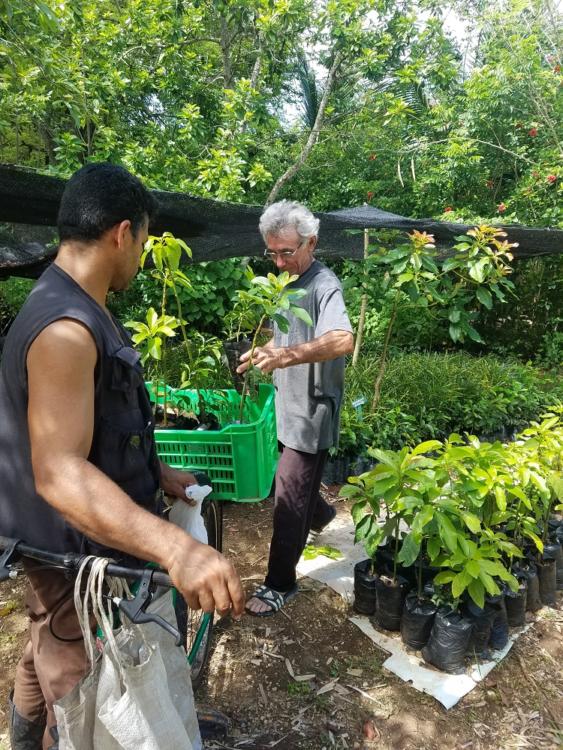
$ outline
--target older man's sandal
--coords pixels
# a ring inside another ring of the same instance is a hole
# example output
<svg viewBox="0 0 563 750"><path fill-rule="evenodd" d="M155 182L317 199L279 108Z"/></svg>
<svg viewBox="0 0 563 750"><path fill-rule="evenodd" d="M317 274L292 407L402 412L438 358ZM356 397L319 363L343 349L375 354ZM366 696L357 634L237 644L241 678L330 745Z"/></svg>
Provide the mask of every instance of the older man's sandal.
<svg viewBox="0 0 563 750"><path fill-rule="evenodd" d="M246 607L246 612L252 616L261 617L267 617L275 615L284 605L298 593L298 587L296 583L288 592L279 592L265 585L260 585L251 598L255 598L268 605L270 609L260 612L256 612Z"/></svg>

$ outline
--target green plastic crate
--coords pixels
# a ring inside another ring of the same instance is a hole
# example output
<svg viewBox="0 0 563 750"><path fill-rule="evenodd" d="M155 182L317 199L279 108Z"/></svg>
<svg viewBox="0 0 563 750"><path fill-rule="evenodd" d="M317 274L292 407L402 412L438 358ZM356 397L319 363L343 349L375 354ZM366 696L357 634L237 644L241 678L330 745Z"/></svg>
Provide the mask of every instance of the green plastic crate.
<svg viewBox="0 0 563 750"><path fill-rule="evenodd" d="M219 500L232 500L242 502L256 502L268 496L275 473L278 457L275 410L275 390L271 384L260 384L257 397L245 399L244 424L238 424L240 403L240 395L234 390L215 391L207 390L200 391L208 410L216 414L223 428L217 431L207 431L156 429L155 434L158 456L166 463L175 468L206 471L213 483L212 497ZM197 393L193 390L177 390L167 387L167 402L197 412ZM152 386L146 383L152 398Z"/></svg>

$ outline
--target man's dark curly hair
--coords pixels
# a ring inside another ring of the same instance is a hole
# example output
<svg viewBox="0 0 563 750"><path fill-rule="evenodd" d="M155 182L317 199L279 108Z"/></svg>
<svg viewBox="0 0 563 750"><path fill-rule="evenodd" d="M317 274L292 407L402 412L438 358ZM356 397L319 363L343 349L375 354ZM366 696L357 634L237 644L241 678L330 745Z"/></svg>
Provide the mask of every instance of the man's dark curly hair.
<svg viewBox="0 0 563 750"><path fill-rule="evenodd" d="M134 237L146 219L150 221L157 211L157 202L139 179L120 166L108 163L93 163L85 166L76 172L67 183L61 201L57 221L60 241L75 240L87 242L99 239L108 229L125 220L131 221L131 230Z"/></svg>

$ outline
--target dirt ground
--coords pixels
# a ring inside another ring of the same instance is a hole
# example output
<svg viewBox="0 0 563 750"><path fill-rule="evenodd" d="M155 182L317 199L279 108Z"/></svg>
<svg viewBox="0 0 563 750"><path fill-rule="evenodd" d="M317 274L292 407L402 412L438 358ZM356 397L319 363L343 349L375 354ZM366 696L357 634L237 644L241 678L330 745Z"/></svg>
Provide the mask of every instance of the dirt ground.
<svg viewBox="0 0 563 750"><path fill-rule="evenodd" d="M208 669L208 678L197 696L198 702L219 709L232 719L230 736L222 742L208 742L205 748L226 749L328 750L342 748L390 750L547 750L563 747L563 608L560 594L558 609L543 608L535 617L535 626L519 638L505 660L477 687L448 712L433 698L417 691L381 667L387 656L350 622L351 609L336 593L309 578L300 580L301 593L274 617L258 619L246 615L239 624L226 618L215 626L213 652ZM270 499L259 504L225 504L224 509L224 553L234 560L248 593L261 581L266 567L271 525L272 505ZM26 624L23 609L23 581L0 583L0 750L8 750L6 698L13 681L15 666L25 638ZM349 513L346 503L329 494L340 515Z"/></svg>

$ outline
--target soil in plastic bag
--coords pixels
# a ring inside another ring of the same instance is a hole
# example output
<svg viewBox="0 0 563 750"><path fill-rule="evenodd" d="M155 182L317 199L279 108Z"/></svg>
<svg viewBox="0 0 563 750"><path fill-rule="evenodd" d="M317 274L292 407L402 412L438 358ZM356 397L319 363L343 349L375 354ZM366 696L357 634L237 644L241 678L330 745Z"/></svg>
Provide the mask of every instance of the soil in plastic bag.
<svg viewBox="0 0 563 750"><path fill-rule="evenodd" d="M404 643L411 648L419 650L426 644L429 638L435 615L437 611L437 606L431 600L424 597L420 598L417 592L410 592L406 598L400 625L401 637Z"/></svg>
<svg viewBox="0 0 563 750"><path fill-rule="evenodd" d="M556 561L553 559L550 560L544 559L542 563L538 561L537 566L539 582L539 590L541 602L546 605L555 606L556 602Z"/></svg>
<svg viewBox="0 0 563 750"><path fill-rule="evenodd" d="M488 658L489 655L488 648L492 630L493 621L496 615L496 611L485 600L485 605L482 609L470 599L462 605L461 611L464 617L473 624L472 630L467 649L467 655L479 658Z"/></svg>
<svg viewBox="0 0 563 750"><path fill-rule="evenodd" d="M516 593L508 589L505 593L505 604L507 615L507 619L509 627L522 627L525 623L525 619L527 596L528 580L523 574L519 573L516 576L520 587Z"/></svg>
<svg viewBox="0 0 563 750"><path fill-rule="evenodd" d="M526 608L527 611L535 612L540 609L542 605L539 588L539 581L536 566L532 563L523 562L514 566L514 573L525 577L527 581Z"/></svg>
<svg viewBox="0 0 563 750"><path fill-rule="evenodd" d="M373 615L376 609L376 587L378 576L375 572L374 567L374 562L371 558L358 562L354 567L354 611L360 614Z"/></svg>
<svg viewBox="0 0 563 750"><path fill-rule="evenodd" d="M507 645L509 636L509 629L504 594L487 598L486 605L490 606L494 612L489 643L489 647L494 650L501 650Z"/></svg>
<svg viewBox="0 0 563 750"><path fill-rule="evenodd" d="M555 537L555 541L545 546L544 551L544 559L554 559L556 564L556 590L563 590L563 549L562 545L557 537Z"/></svg>
<svg viewBox="0 0 563 750"><path fill-rule="evenodd" d="M251 341L245 338L238 341L223 341L223 347L235 389L242 394L244 380L244 376L236 372L237 368L240 364L240 356L251 349Z"/></svg>
<svg viewBox="0 0 563 750"><path fill-rule="evenodd" d="M423 659L443 671L455 674L463 673L465 668L464 658L471 636L473 623L462 616L459 612L444 608L440 608L436 614L428 643L422 650Z"/></svg>
<svg viewBox="0 0 563 750"><path fill-rule="evenodd" d="M409 582L401 576L397 575L395 579L395 584L391 583L392 579L391 576L382 576L378 579L376 591L376 605L375 620L378 625L386 630L395 631L399 631L405 598L409 588Z"/></svg>

